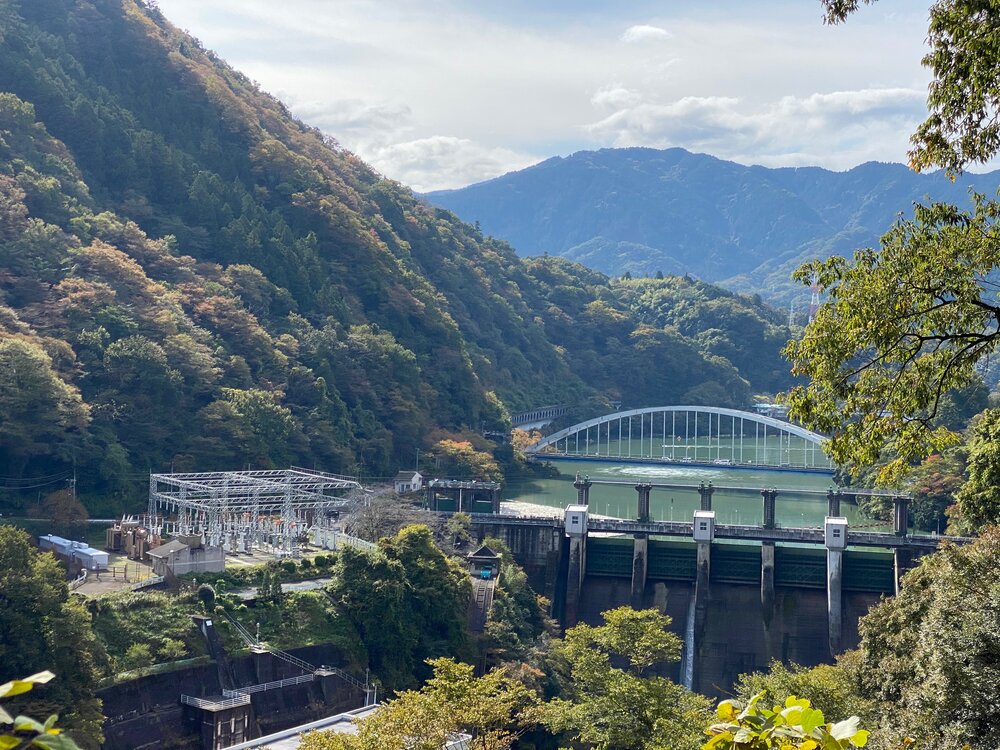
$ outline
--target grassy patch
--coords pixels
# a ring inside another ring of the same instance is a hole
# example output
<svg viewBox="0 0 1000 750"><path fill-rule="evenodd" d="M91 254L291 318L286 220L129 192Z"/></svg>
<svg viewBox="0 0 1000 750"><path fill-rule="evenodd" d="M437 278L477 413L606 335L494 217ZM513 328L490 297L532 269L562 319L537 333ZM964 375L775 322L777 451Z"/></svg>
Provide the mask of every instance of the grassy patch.
<svg viewBox="0 0 1000 750"><path fill-rule="evenodd" d="M159 592L120 592L91 600L88 605L93 615L93 627L99 639L103 642L111 660L113 672L145 669L155 664L204 655L207 651L203 638L191 619L191 615L200 613L200 607L196 597L190 594L175 595Z"/></svg>

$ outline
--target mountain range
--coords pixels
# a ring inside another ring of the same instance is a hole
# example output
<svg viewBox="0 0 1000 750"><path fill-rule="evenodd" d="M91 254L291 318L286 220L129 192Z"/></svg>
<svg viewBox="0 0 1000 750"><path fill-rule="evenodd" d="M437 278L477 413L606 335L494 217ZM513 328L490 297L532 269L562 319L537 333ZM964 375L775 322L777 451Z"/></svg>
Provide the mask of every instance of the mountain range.
<svg viewBox="0 0 1000 750"><path fill-rule="evenodd" d="M968 206L970 189L993 196L1000 185L1000 172L961 175L954 183L941 172L920 175L899 164L870 162L841 173L815 167L771 168L744 165L680 149L623 148L579 152L567 157L554 157L528 168L456 190L432 192L425 196L432 204L448 209L488 234L507 240L523 255L558 255L611 275L685 274L787 304L807 292L788 278L793 270L810 258L852 254L855 249L874 245L900 214L911 215L913 203L929 198Z"/></svg>

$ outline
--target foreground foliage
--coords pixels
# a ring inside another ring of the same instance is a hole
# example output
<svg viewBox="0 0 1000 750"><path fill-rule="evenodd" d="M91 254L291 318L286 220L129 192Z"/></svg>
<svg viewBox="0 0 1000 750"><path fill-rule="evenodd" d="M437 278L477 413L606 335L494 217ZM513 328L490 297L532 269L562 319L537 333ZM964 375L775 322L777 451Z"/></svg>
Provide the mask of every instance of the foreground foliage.
<svg viewBox="0 0 1000 750"><path fill-rule="evenodd" d="M944 203L916 206L913 220L901 221L882 238L880 249L860 249L851 261L837 257L804 265L795 275L804 284L817 283L829 296L801 341L791 343L786 350L795 372L810 379L808 384L794 389L790 397L791 415L813 429L832 433L831 452L837 461L857 468L874 463L880 455L890 455L878 476L881 484L897 484L908 464L955 443L956 435L935 420L946 393L973 381L976 366L1000 344L1000 309L990 281L1000 259L1000 203L985 196L974 195L972 212ZM1000 30L1000 8L996 4L958 0L937 0L931 4L928 37L931 50L922 61L932 74L928 98L929 116L912 137L911 165L918 170L938 166L953 174L971 164L990 160L1000 149L1000 52L993 41ZM841 22L859 8L859 0L823 0L829 22Z"/></svg>
<svg viewBox="0 0 1000 750"><path fill-rule="evenodd" d="M64 571L51 554L40 552L33 547L27 534L11 526L0 524L0 664L4 676L34 674L50 668L60 675L59 679L14 701L15 710L33 716L61 715L65 725L84 748L99 748L102 737L101 701L95 697L98 674L106 659L104 650L93 634L89 612L68 592Z"/></svg>
<svg viewBox="0 0 1000 750"><path fill-rule="evenodd" d="M58 716L52 715L43 723L22 715L12 716L0 705L0 725L10 726L9 730L0 729L0 750L17 750L21 748L38 747L47 750L79 750L78 746L56 726ZM35 685L48 683L55 675L46 671L18 680L14 680L0 685L0 699L12 697L32 690Z"/></svg>
<svg viewBox="0 0 1000 750"><path fill-rule="evenodd" d="M925 746L947 750L965 747L984 750L1000 745L1000 729L989 707L1000 704L1000 662L997 658L996 635L1000 630L1000 583L996 574L1000 567L1000 530L992 528L973 544L964 547L950 546L922 560L918 567L906 575L901 594L878 605L862 620L859 673L861 694L875 702L881 714L880 724L888 739L898 742L903 735L910 735Z"/></svg>
<svg viewBox="0 0 1000 750"><path fill-rule="evenodd" d="M834 723L827 723L822 712L812 707L810 700L790 696L780 705L769 709L761 705L766 694L758 692L746 705L734 700L723 701L718 705L717 716L721 721L710 726L705 732L713 737L702 746L702 750L767 750L771 748L778 750L845 750L852 747L864 747L867 743L869 732L860 728L857 716Z"/></svg>
<svg viewBox="0 0 1000 750"><path fill-rule="evenodd" d="M472 734L468 750L506 750L511 747L523 729L532 723L531 710L537 697L517 680L512 679L502 670L494 670L479 678L473 677L473 666L442 658L430 661L434 674L420 690L403 692L373 715L359 722L356 736L329 732L306 734L302 741L302 750L439 750L462 733Z"/></svg>

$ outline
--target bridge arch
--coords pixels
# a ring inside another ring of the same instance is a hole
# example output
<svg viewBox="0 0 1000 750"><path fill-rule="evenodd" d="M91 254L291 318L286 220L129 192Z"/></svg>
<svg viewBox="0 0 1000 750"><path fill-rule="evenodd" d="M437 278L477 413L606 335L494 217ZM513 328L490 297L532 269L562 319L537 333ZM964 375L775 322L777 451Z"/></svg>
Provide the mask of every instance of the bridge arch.
<svg viewBox="0 0 1000 750"><path fill-rule="evenodd" d="M822 448L828 438L797 425L771 417L735 409L704 406L682 405L651 407L617 412L582 422L549 435L528 449L528 453L539 456L619 459L624 460L686 463L816 470L829 470L834 467Z"/></svg>

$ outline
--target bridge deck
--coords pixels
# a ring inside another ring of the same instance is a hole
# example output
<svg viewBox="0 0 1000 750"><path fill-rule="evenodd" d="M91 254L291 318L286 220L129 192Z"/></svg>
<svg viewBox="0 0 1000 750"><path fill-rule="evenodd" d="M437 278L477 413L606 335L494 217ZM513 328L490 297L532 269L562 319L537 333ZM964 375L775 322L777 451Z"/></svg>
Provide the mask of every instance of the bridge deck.
<svg viewBox="0 0 1000 750"><path fill-rule="evenodd" d="M778 528L770 529L748 525L732 525L716 524L714 536L718 539L735 539L751 541L788 542L824 545L824 530L820 528ZM962 544L972 542L966 537L922 536L898 536L891 533L848 530L848 545L855 546L895 549L902 548L934 550L943 542ZM588 531L625 534L641 533L656 536L683 537L691 538L693 534L693 523L661 521L640 522L635 520L590 518L587 522ZM486 525L519 525L561 528L564 523L562 518L493 515L489 514L472 514L473 522Z"/></svg>

